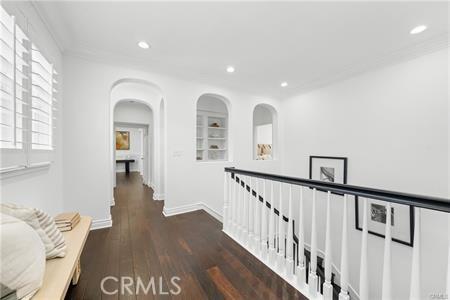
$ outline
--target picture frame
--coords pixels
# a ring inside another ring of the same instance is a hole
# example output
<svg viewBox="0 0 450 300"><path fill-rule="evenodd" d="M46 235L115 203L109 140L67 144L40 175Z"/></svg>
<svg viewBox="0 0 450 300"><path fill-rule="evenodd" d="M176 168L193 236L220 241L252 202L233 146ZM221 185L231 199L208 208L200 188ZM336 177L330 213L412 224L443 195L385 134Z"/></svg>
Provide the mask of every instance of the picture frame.
<svg viewBox="0 0 450 300"><path fill-rule="evenodd" d="M130 150L130 132L128 131L116 131L116 140L115 138L116 144L116 150Z"/></svg>
<svg viewBox="0 0 450 300"><path fill-rule="evenodd" d="M330 182L345 184L347 183L347 173L348 157L320 156L309 156L309 179ZM332 192L334 194L339 195L343 194ZM323 191L323 190L317 189Z"/></svg>
<svg viewBox="0 0 450 300"><path fill-rule="evenodd" d="M415 227L414 207L395 203L391 203L392 215L391 213L392 235L392 241L408 246L413 247L414 243L414 225ZM386 207L387 203L384 201L355 196L355 229L362 231L362 219L363 207L362 203L359 203L361 199L367 199L368 203L367 207L368 211L367 213L368 217L368 233L385 239Z"/></svg>

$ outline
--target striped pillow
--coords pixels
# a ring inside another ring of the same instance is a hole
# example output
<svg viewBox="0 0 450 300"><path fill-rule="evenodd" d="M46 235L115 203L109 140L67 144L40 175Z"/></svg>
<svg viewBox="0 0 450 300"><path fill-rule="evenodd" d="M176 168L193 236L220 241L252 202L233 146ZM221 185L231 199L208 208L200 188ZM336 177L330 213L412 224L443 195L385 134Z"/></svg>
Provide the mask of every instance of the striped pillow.
<svg viewBox="0 0 450 300"><path fill-rule="evenodd" d="M25 207L9 203L3 203L0 207L1 212L19 219L25 222L33 228L37 232L45 247L46 257L48 259L59 257L64 257L66 253L66 247L64 237L58 228L57 228L53 218L44 212L38 209Z"/></svg>

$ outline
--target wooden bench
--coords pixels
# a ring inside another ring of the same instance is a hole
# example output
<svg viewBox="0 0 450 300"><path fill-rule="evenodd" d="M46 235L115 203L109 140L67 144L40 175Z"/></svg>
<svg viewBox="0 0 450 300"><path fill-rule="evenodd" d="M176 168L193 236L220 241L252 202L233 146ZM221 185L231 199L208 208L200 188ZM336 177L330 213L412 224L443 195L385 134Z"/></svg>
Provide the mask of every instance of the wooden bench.
<svg viewBox="0 0 450 300"><path fill-rule="evenodd" d="M63 232L63 233L67 247L67 252L65 258L58 258L47 260L43 284L39 291L31 298L34 300L50 300L64 299L70 283L77 284L81 272L80 265L80 256L81 254L90 229L92 219L90 217L82 216L80 222L71 231Z"/></svg>

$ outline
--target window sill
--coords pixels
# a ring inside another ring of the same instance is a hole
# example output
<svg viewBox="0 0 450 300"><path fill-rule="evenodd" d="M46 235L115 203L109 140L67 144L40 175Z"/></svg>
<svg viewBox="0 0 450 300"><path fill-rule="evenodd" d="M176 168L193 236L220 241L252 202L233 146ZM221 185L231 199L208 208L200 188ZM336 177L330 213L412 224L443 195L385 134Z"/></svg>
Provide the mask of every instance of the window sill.
<svg viewBox="0 0 450 300"><path fill-rule="evenodd" d="M35 172L40 171L44 169L48 169L51 166L52 162L44 162L42 163L38 163L27 166L23 165L21 166L17 166L0 170L0 179L3 179L18 176Z"/></svg>

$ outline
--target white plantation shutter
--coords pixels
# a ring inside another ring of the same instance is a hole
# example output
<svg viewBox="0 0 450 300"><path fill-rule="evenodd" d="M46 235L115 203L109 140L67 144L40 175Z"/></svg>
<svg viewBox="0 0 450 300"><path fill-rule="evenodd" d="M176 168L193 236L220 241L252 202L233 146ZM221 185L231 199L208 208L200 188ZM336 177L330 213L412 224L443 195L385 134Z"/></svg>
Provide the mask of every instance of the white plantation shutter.
<svg viewBox="0 0 450 300"><path fill-rule="evenodd" d="M0 54L1 58L0 81L0 142L1 158L0 169L2 173L11 170L30 167L44 163L50 163L53 150L53 135L55 111L54 101L56 90L56 72L51 64L42 54L36 45L32 44L27 35L20 27L15 24L15 19L11 16L0 5Z"/></svg>
<svg viewBox="0 0 450 300"><path fill-rule="evenodd" d="M32 81L31 121L32 125L32 138L31 149L47 150L52 150L52 121L53 113L52 109L53 97L53 66L44 58L35 45L32 45Z"/></svg>
<svg viewBox="0 0 450 300"><path fill-rule="evenodd" d="M2 8L0 11L0 24L1 28L0 43L0 48L1 64L0 71L1 75L0 82L0 140L1 158L0 169L4 169L22 167L26 166L26 145L25 141L26 133L26 120L28 89L29 79L28 81L29 66L27 62L29 57L27 49L29 43L28 39L21 29L15 23L14 18L8 15Z"/></svg>

